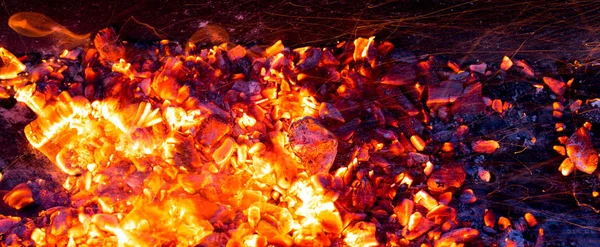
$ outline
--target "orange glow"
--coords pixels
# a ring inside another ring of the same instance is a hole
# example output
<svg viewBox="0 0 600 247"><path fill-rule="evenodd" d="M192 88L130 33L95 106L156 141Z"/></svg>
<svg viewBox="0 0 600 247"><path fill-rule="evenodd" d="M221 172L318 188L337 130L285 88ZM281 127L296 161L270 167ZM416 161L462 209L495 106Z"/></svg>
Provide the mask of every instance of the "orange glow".
<svg viewBox="0 0 600 247"><path fill-rule="evenodd" d="M536 218L530 213L529 212L525 213L524 217L529 227L535 227L533 226L537 225L537 221Z"/></svg>
<svg viewBox="0 0 600 247"><path fill-rule="evenodd" d="M442 151L448 153L453 151L454 149L453 144L449 142L444 142L446 143L443 143L442 147Z"/></svg>
<svg viewBox="0 0 600 247"><path fill-rule="evenodd" d="M504 217L500 217L498 220L498 226L500 230L504 230L511 226L511 223L509 219Z"/></svg>
<svg viewBox="0 0 600 247"><path fill-rule="evenodd" d="M509 57L505 56L504 56L501 63L500 68L505 71L509 69L513 66L513 62L512 61Z"/></svg>
<svg viewBox="0 0 600 247"><path fill-rule="evenodd" d="M426 192L422 190L421 191L417 192L414 197L414 201L418 204L428 209L428 210L432 210L439 205L436 199Z"/></svg>
<svg viewBox="0 0 600 247"><path fill-rule="evenodd" d="M548 86L553 93L559 96L563 95L565 92L566 88L566 84L562 81L560 81L550 77L543 77L543 79L544 83Z"/></svg>
<svg viewBox="0 0 600 247"><path fill-rule="evenodd" d="M495 214L491 211L487 209L485 209L484 214L484 224L488 227L494 228L496 222L496 218Z"/></svg>
<svg viewBox="0 0 600 247"><path fill-rule="evenodd" d="M43 227L32 229L31 240L38 246L323 246L337 245L360 246L380 246L379 216L392 210L388 223L398 224L401 230L395 234L403 244L421 238L429 242L426 246L462 245L480 233L459 223L456 210L452 206L453 193L458 191L462 202L472 203L478 200L470 189L461 190L467 174L462 166L447 167L422 150L438 151L437 140L430 138L427 131L415 131L408 139L405 133L383 129L387 125L399 127L401 122L389 122L384 103L374 101L369 108L376 118L382 139L374 138L353 147L345 145L359 140L352 137L358 124L343 104L319 102L336 93L352 97L360 83L344 83L330 92L316 91L304 84L316 76L308 72L299 73L299 63L326 63L345 66L344 71L335 77L351 80L350 73L374 73L380 56L374 37L357 39L349 56L341 63L336 56L309 62L311 52L326 56L328 49L300 48L291 51L279 41L265 50L248 50L241 46L230 47L221 27L209 27L191 37L190 42L222 42L217 46L200 50L193 44L186 45L189 50L180 55L158 49L148 52L157 60L145 65L135 58L125 60L125 49L119 41L107 44L95 39L94 45L117 46L67 50L55 58L48 58L32 69L27 68L8 52L2 54L14 66L1 72L8 78L17 100L30 108L38 117L25 127L24 134L31 145L49 158L66 177L62 184L69 196L70 204L44 211ZM27 36L69 35L83 39L50 20L46 24L33 22L32 17L47 18L33 14L20 13L12 17L13 28ZM38 89L51 74L67 72L77 59L87 60L78 70L81 78L70 83L80 88L45 92ZM22 183L2 198L10 206L19 210L34 202L32 187ZM461 125L457 130L460 141L446 140L441 149L448 157L456 149L464 150L463 137L468 131L467 125ZM224 61L241 59L252 56L252 74L230 71ZM498 141L474 141L473 151L490 154L500 147ZM412 120L421 121L428 130L432 128L426 111L422 110ZM499 113L505 113L511 105L496 99L491 105ZM337 156L339 139L348 142L338 148L349 152L342 160ZM413 162L407 170L397 163L408 156ZM481 169L478 173L482 181L490 181L491 173ZM420 98L429 86L414 85ZM388 203L373 207L378 197L385 197ZM350 71L348 63L360 64L362 70ZM453 71L464 73L456 63L449 63ZM111 33L101 31L99 35L110 41ZM163 40L156 45L169 46L171 41ZM219 88L229 88L222 96ZM346 207L346 202L361 210ZM332 123L340 127L327 129Z"/></svg>
<svg viewBox="0 0 600 247"><path fill-rule="evenodd" d="M0 80L4 80L16 78L20 72L25 71L25 65L18 60L14 55L7 50L0 46Z"/></svg>
<svg viewBox="0 0 600 247"><path fill-rule="evenodd" d="M480 179L486 182L490 182L491 178L491 173L488 171L480 167L478 169L478 175Z"/></svg>
<svg viewBox="0 0 600 247"><path fill-rule="evenodd" d="M565 124L563 123L556 123L555 125L555 129L557 132L561 132L564 131L565 127Z"/></svg>
<svg viewBox="0 0 600 247"><path fill-rule="evenodd" d="M10 16L7 24L16 32L24 36L31 37L39 37L52 36L58 40L63 44L68 44L69 47L73 47L82 45L89 41L90 33L79 35L72 32L63 26L55 22L55 21L44 15L36 12L19 12Z"/></svg>
<svg viewBox="0 0 600 247"><path fill-rule="evenodd" d="M559 170L563 176L567 176L573 172L575 168L570 158L566 157L568 158L565 158L559 167L558 171Z"/></svg>
<svg viewBox="0 0 600 247"><path fill-rule="evenodd" d="M345 235L344 242L350 246L366 246L364 247L373 246L378 246L379 244L375 237L375 232L376 228L374 223L364 222L359 222L347 228L344 232Z"/></svg>
<svg viewBox="0 0 600 247"><path fill-rule="evenodd" d="M422 151L425 149L425 145L426 145L425 141L420 137L416 135L414 135L410 137L410 140L412 144L418 151Z"/></svg>
<svg viewBox="0 0 600 247"><path fill-rule="evenodd" d="M3 197L3 201L9 206L18 210L34 202L32 191L26 183L23 183L16 186Z"/></svg>
<svg viewBox="0 0 600 247"><path fill-rule="evenodd" d="M481 153L490 154L495 152L500 146L498 142L494 140L480 140L473 142L472 147L474 152Z"/></svg>

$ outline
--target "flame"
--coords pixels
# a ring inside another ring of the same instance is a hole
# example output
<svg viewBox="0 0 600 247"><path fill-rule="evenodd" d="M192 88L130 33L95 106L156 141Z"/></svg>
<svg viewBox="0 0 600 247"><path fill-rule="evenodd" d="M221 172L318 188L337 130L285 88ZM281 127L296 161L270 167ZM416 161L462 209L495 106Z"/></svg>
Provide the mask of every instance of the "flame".
<svg viewBox="0 0 600 247"><path fill-rule="evenodd" d="M293 146L296 138L293 126L305 119L311 119L300 131L310 132L319 127L316 120L330 113L337 124L346 122L334 105L318 102L324 97L304 87L290 51L278 42L257 58L255 71L250 76L243 74L228 75L227 68L220 63L229 57L238 59L248 53L237 46L229 55L226 44L203 50L197 54L165 55L154 61L158 68L151 71L135 61L128 61L105 50L111 62L101 63L102 71L89 67L81 70L85 75L86 92L65 90L54 93L37 90L39 82L53 73L64 71L64 60L77 58L77 52L67 50L60 55L65 59L48 59L30 69L31 73L10 81L17 100L27 105L39 117L24 128L29 142L57 165L68 176L63 185L70 195L71 205L52 208L42 214L50 219L32 231L31 240L41 246L60 244L70 246L198 246L290 246L346 244L350 246L378 246L376 224L340 205L350 197L352 201L375 195L360 190L379 188L377 171L363 169L368 161L386 170L393 165L373 155L388 150L388 142L373 140L350 156L344 165L329 173L333 160L324 168L307 169L308 164ZM432 229L431 239L452 242L466 241L474 232L467 228L446 236L454 226L434 226L456 222L456 212L447 206L453 193L435 194L419 189L412 199L406 198L394 208L395 218L404 229L400 232L407 242L415 239ZM11 27L25 35L37 37L61 33L68 36L73 34L46 17L27 12L11 16ZM423 151L431 141L412 134L411 139L393 133L387 135L397 147L397 153ZM374 37L355 41L354 59L375 67L377 63ZM381 195L393 199L399 186L410 187L415 179L408 172L390 174L392 192ZM33 200L24 188L17 188L9 205L24 206ZM241 99L234 102L207 103L219 86L231 88L225 98ZM99 94L91 81L104 71L111 76L102 80L103 91ZM424 174L433 177L437 172L432 161L422 161ZM337 151L337 139L334 146L309 151L321 153ZM224 85L225 75L235 79L234 85ZM499 145L483 145L483 152L497 149ZM454 145L449 142L444 152L452 152ZM19 73L26 69L21 65L11 73ZM314 48L299 48L295 52L302 53ZM35 17L47 22L43 24L30 19ZM168 45L170 41L161 41L160 45ZM364 194L355 197L356 190ZM423 86L415 85L420 92ZM15 61L14 56L4 55Z"/></svg>
<svg viewBox="0 0 600 247"><path fill-rule="evenodd" d="M50 101L36 89L35 82L16 87L16 98L30 107L40 117L25 127L26 136L33 146L52 159L63 172L70 176L63 185L72 195L72 205L97 205L98 212L93 213L81 211L76 219L63 221L55 229L70 229L64 239L69 247L84 244L93 245L111 242L120 246L153 246L172 241L174 237L181 246L197 245L214 232L214 217L231 223L234 211L244 211L249 225L255 229L233 237L228 241L260 246L263 242L290 244L311 240L327 241L326 233L339 235L345 226L334 203L337 197L325 193L325 188L305 173L296 174L297 159L289 149L288 137L281 132L273 137L274 150L269 150L260 141L250 146L230 137L224 137L211 148L209 158L201 152L195 137L202 126L215 119L219 112L213 107L199 104L189 97L190 89L186 86L180 87L174 80L175 72L183 66L179 60L166 58L163 66L151 80L152 90L143 90L145 94L161 100L157 102L149 98L127 103L115 97L92 101L82 96L72 96L65 90ZM287 91L281 91L267 101L274 107L276 116L296 120L306 116L317 116L320 103L307 91L296 88L294 79L287 77L276 68L265 74L265 79L284 84ZM135 83L149 80L132 69L131 64L122 59L112 65L112 71ZM241 112L234 121L247 133L239 136L251 137L260 123L251 112ZM48 245L48 231L59 231L52 228L37 228L31 238L39 245ZM279 200L289 206L280 206L266 203L269 191L273 191ZM278 54L273 62L282 69L291 64L284 55ZM48 71L54 71L56 60L49 60L44 68ZM54 212L55 218L68 213ZM237 222L240 232L244 223Z"/></svg>
<svg viewBox="0 0 600 247"><path fill-rule="evenodd" d="M59 24L50 18L42 14L35 12L18 12L10 17L7 24L16 32L24 36L37 38L41 37L52 36L60 41L63 45L67 45L67 47L73 47L82 45L89 41L91 33L78 35L72 32L65 27Z"/></svg>
<svg viewBox="0 0 600 247"><path fill-rule="evenodd" d="M25 70L25 65L20 62L15 56L4 48L0 46L0 80L3 80L16 78L19 73Z"/></svg>

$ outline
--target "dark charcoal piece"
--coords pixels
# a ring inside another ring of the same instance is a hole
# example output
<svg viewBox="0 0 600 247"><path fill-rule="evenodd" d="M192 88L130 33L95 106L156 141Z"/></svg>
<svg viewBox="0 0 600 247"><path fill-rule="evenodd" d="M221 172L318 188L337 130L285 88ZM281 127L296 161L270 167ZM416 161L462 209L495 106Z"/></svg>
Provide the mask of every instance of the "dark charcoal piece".
<svg viewBox="0 0 600 247"><path fill-rule="evenodd" d="M17 102L15 98L13 97L9 97L11 98L1 99L0 100L0 107L1 107L5 109L10 109L15 106Z"/></svg>

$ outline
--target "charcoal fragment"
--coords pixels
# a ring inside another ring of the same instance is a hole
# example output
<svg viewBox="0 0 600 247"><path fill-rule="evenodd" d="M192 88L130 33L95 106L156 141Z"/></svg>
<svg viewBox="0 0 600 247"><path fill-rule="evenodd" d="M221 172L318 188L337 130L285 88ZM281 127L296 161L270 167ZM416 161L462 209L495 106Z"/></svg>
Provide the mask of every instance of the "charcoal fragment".
<svg viewBox="0 0 600 247"><path fill-rule="evenodd" d="M317 174L329 171L337 154L337 150L338 142L334 135L328 130L317 122L317 120L311 117L306 117L292 123L289 129L290 141L294 154L298 156L303 163L309 174Z"/></svg>
<svg viewBox="0 0 600 247"><path fill-rule="evenodd" d="M211 147L217 143L222 137L226 135L231 131L231 127L229 123L224 119L220 117L215 115L211 115L200 124L198 132L196 136L196 142L205 147Z"/></svg>
<svg viewBox="0 0 600 247"><path fill-rule="evenodd" d="M381 84L394 85L396 86L413 84L416 80L416 72L413 64L406 65L400 64L394 64L390 69L383 77L381 80Z"/></svg>

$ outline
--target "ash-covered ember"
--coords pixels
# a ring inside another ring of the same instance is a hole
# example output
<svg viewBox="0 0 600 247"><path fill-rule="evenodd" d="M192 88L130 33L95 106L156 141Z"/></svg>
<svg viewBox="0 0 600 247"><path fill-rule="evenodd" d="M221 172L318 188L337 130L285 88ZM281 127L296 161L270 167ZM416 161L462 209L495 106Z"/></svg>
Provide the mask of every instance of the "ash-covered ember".
<svg viewBox="0 0 600 247"><path fill-rule="evenodd" d="M35 219L0 216L0 229L10 233L2 240L6 245L73 246L351 246L453 246L474 245L519 246L535 242L535 246L544 245L543 227L530 212L512 220L483 207L487 195L465 185L468 180L491 183L495 169L481 164L488 156L521 151L552 142L532 131L512 132L509 121L537 122L523 110L527 100L488 94L486 79L515 73L535 81L524 89L534 95L552 95L554 102L548 101L548 119L558 120L595 103L578 101L566 102L565 95L571 84L547 77L536 79L536 71L524 61L507 58L489 63L460 64L435 57L419 57L372 38L343 42L334 47L304 47L291 50L279 42L265 49L226 44L203 49L166 40L155 43L133 45L120 41L113 29L100 30L90 47L74 49L36 61L18 58L1 48L2 95L26 104L38 117L23 130L29 142L69 175L62 185L68 193L50 196L46 189L21 184L4 196L4 202L16 210L33 205L43 210ZM548 147L567 157L559 169L566 176L576 169L591 174L596 170L598 156L594 149L588 124ZM549 124L551 132L569 133L570 125L560 122Z"/></svg>

